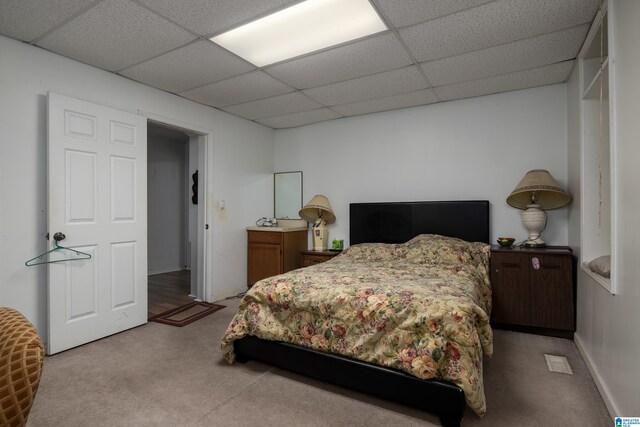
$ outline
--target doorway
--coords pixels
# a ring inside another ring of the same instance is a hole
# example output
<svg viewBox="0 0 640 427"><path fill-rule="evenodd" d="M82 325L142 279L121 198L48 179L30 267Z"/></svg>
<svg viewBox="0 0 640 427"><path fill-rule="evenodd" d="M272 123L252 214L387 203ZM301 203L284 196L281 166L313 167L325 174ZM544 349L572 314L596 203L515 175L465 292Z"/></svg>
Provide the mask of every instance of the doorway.
<svg viewBox="0 0 640 427"><path fill-rule="evenodd" d="M210 302L222 298L213 287L210 278L212 266L211 254L213 250L212 218L213 182L213 147L214 135L212 130L190 123L146 111L137 112L147 118L147 127L159 127L179 132L188 136L187 150L185 155L188 160L187 172L185 178L187 185L187 191L189 211L188 231L185 232L189 239L189 243L185 249L187 264L190 274L190 296L197 301ZM198 170L197 181L197 206L191 201L193 180L192 173Z"/></svg>
<svg viewBox="0 0 640 427"><path fill-rule="evenodd" d="M179 130L173 129L153 123L148 123L147 128L147 233L148 275L148 318L193 301L195 296L191 294L191 249L197 215L196 207L191 207L191 193L198 188L191 189L190 177L197 168L189 154L189 135Z"/></svg>
<svg viewBox="0 0 640 427"><path fill-rule="evenodd" d="M190 138L185 132L154 123L147 123L147 179L148 275L148 318L192 302L196 296L191 293L191 284L192 248L197 246L195 242L195 227L197 223L197 199L191 196L197 193L197 182L193 183L191 177L197 170L197 151L189 144Z"/></svg>

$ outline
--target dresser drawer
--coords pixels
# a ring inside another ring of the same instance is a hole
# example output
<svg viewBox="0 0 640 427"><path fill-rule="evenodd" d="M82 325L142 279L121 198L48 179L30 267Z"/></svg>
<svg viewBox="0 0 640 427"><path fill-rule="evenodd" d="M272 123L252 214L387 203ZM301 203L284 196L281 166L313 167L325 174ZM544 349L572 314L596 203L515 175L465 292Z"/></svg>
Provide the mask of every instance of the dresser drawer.
<svg viewBox="0 0 640 427"><path fill-rule="evenodd" d="M302 267L307 267L313 265L322 263L327 261L341 253L337 251L327 251L305 251L301 252L302 262Z"/></svg>
<svg viewBox="0 0 640 427"><path fill-rule="evenodd" d="M306 267L312 265L321 263L327 261L327 257L310 255L303 255L303 267Z"/></svg>
<svg viewBox="0 0 640 427"><path fill-rule="evenodd" d="M278 232L260 231L248 231L248 243L257 243L278 244L282 244L283 233Z"/></svg>

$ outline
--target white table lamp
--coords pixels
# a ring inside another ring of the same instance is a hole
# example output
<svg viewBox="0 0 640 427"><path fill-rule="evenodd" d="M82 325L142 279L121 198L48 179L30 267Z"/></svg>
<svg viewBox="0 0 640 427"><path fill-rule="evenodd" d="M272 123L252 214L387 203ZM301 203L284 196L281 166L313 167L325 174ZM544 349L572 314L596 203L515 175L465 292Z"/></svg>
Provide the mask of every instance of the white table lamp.
<svg viewBox="0 0 640 427"><path fill-rule="evenodd" d="M309 222L313 223L312 231L313 239L313 249L317 251L322 251L328 249L328 233L326 225L334 223L336 219L328 200L324 195L315 195L299 212L299 216Z"/></svg>
<svg viewBox="0 0 640 427"><path fill-rule="evenodd" d="M557 182L547 170L535 169L527 172L520 182L508 197L506 202L511 206L523 210L521 215L524 227L528 230L529 234L523 245L530 247L542 247L546 246L545 242L540 238L540 234L546 228L547 220L546 210L551 210L565 206L571 202L571 197L566 191L561 188Z"/></svg>

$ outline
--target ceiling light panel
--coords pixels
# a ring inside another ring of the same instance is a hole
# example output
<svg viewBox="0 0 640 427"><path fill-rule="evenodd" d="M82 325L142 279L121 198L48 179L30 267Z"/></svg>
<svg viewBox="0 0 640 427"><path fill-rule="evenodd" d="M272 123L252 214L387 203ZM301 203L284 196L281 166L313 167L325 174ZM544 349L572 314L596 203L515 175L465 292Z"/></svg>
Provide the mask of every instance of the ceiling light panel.
<svg viewBox="0 0 640 427"><path fill-rule="evenodd" d="M257 66L264 66L386 30L387 28L371 5L368 0L308 0L212 38L211 40Z"/></svg>

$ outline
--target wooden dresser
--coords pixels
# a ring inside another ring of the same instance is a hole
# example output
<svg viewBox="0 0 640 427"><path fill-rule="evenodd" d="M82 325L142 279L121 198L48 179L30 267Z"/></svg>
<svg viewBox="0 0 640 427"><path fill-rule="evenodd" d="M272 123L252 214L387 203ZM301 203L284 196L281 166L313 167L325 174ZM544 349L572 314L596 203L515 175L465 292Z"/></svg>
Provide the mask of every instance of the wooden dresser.
<svg viewBox="0 0 640 427"><path fill-rule="evenodd" d="M248 236L248 286L250 287L256 282L262 279L284 273L301 267L301 261L300 252L306 250L308 242L308 228L298 228L285 229L277 228L273 229L254 227L247 228Z"/></svg>
<svg viewBox="0 0 640 427"><path fill-rule="evenodd" d="M491 251L491 269L490 274L492 289L492 308L491 321L493 326L522 331L568 338L572 338L575 330L575 298L573 274L573 259L571 250L566 247L551 247L534 249L520 248L503 248L495 246Z"/></svg>

